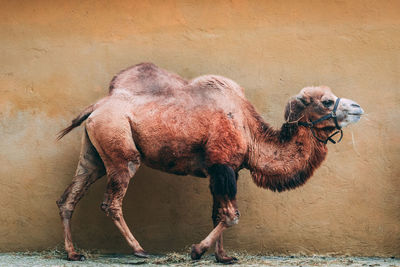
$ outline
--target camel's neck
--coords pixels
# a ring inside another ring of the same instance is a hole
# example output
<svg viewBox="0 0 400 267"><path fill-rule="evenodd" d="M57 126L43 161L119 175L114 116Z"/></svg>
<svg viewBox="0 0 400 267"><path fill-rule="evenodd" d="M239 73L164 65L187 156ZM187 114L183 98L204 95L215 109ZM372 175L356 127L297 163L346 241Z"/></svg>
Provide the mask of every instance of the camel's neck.
<svg viewBox="0 0 400 267"><path fill-rule="evenodd" d="M294 124L284 124L280 130L275 130L265 123L260 116L252 116L250 122L251 126L249 128L254 130L251 133L252 144L249 144L249 150L247 166L250 171L254 181L259 187L268 188L274 191L282 191L295 188L305 183L308 178L312 175L314 170L319 166L325 158L327 151L326 145L319 142L313 137L309 129L304 127L299 127Z"/></svg>

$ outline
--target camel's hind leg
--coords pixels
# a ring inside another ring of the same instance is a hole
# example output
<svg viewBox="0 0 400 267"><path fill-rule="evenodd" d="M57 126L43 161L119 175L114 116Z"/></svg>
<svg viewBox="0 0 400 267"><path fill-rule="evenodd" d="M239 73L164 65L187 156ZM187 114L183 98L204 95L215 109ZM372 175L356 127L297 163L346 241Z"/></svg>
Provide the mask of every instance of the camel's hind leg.
<svg viewBox="0 0 400 267"><path fill-rule="evenodd" d="M85 130L82 139L82 144L79 162L75 175L71 183L57 202L57 204L60 210L60 214L64 228L65 248L68 254L68 260L85 260L84 256L76 253L74 249L71 234L71 222L72 214L77 204L93 182L105 175L105 168L97 152L91 143Z"/></svg>
<svg viewBox="0 0 400 267"><path fill-rule="evenodd" d="M127 190L130 179L134 176L140 165L140 155L133 141L132 135L129 123L125 117L116 116L111 123L103 123L101 117L88 121L87 125L89 135L93 143L100 155L105 165L108 178L107 188L101 208L107 215L111 217L113 221L133 250L135 255L139 257L147 257L147 255L136 239L134 238L125 221L122 210L122 202Z"/></svg>

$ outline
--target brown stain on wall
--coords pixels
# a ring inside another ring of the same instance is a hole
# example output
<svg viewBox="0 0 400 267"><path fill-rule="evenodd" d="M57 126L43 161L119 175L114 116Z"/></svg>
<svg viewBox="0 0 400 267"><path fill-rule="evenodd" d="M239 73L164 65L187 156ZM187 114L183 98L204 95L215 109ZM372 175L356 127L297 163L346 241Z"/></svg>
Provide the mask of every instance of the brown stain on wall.
<svg viewBox="0 0 400 267"><path fill-rule="evenodd" d="M227 248L267 253L346 254L369 256L400 256L400 181L399 160L400 128L398 123L400 98L400 28L400 1L361 1L46 1L1 1L0 18L0 157L0 202L3 208L0 217L0 251L43 249L62 242L62 230L55 201L70 182L78 159L81 129L75 131L60 142L55 142L55 134L86 106L106 94L109 81L116 72L137 62L150 61L188 78L208 73L224 75L244 86L246 95L267 121L276 126L283 122L283 110L288 98L307 85L328 84L337 95L355 100L361 104L368 114L359 124L346 130L343 142L336 146L330 145L328 159L303 188L280 194L256 188L247 171L241 171L238 188L238 202L242 215L240 223L225 233ZM206 179L172 176L143 167L132 181L124 205L127 221L136 237L149 252L180 250L202 239L211 229L211 200ZM81 202L73 219L73 232L77 245L84 248L97 248L110 252L131 252L114 225L99 209L106 183L103 178L90 189L88 194Z"/></svg>

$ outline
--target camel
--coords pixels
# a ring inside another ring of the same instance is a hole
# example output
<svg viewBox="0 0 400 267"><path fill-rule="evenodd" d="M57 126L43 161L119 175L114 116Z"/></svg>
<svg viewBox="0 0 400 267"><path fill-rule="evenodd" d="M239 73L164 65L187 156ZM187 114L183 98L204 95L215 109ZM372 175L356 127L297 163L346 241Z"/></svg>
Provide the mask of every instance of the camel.
<svg viewBox="0 0 400 267"><path fill-rule="evenodd" d="M89 106L74 119L71 125L59 133L58 140L86 120L80 156L75 177L57 202L64 229L65 247L69 260L85 260L84 256L77 253L74 248L71 235L71 218L76 205L91 185L106 174L107 186L101 208L113 221L122 234L137 257L149 257L132 234L125 221L122 210L122 202L127 190L129 182L142 164L169 173L210 179L210 190L213 198L212 219L214 228L205 239L191 247L191 259L198 260L214 243L216 261L223 263L232 263L238 259L227 255L223 247L222 231L238 223L240 215L236 201L238 172L242 169L250 170L253 182L260 187L280 192L298 187L304 184L326 157L328 141L335 143L333 135L342 132L342 128L358 121L363 113L362 108L354 101L336 97L327 86L306 87L288 101L284 113L285 121L280 129L274 129L258 114L253 106L245 97L243 88L230 79L215 75L204 75L188 81L151 63L141 63L128 68L115 75L110 83L108 96Z"/></svg>

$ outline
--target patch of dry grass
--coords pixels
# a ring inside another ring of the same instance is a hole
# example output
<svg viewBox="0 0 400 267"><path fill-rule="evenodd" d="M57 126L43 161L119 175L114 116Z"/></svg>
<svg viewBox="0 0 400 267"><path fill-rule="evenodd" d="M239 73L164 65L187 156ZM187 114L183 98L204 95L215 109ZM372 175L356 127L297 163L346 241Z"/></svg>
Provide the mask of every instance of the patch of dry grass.
<svg viewBox="0 0 400 267"><path fill-rule="evenodd" d="M39 256L46 259L55 259L66 258L67 254L67 253L64 248L64 244L58 244L57 246L40 251L29 251L17 252L11 253L16 255L33 256ZM92 249L90 250L81 249L77 248L77 253L82 254L87 258L95 258L99 256L100 252L97 250Z"/></svg>
<svg viewBox="0 0 400 267"><path fill-rule="evenodd" d="M398 266L399 261L395 259L385 258L361 258L345 256L333 257L335 256L317 256L295 255L289 256L279 255L267 255L260 253L256 254L243 251L239 252L230 252L229 255L239 259L233 266L314 266ZM211 266L222 265L216 262L214 255L210 254L206 254L200 260L196 261L191 260L189 253L169 253L165 255L153 255L147 259L143 259L137 258L133 255L103 254L96 250L90 250L78 249L77 252L86 256L87 260L86 264L89 266L122 266L133 265L154 266L158 265L167 266ZM74 263L65 261L66 257L66 253L62 244L53 248L38 252L34 252L30 251L14 253L9 253L17 257L24 256L33 256L48 261L61 263L66 266L75 266Z"/></svg>

